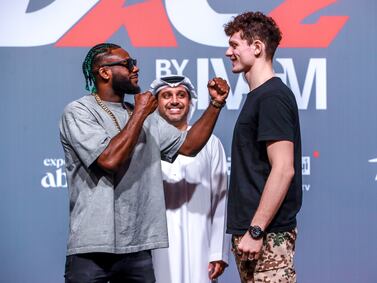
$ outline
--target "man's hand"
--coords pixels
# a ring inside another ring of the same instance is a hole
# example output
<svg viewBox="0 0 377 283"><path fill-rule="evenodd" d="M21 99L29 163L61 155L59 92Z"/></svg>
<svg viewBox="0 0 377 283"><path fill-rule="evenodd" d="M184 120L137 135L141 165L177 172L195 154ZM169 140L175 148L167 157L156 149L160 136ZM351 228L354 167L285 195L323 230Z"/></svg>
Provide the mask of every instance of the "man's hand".
<svg viewBox="0 0 377 283"><path fill-rule="evenodd" d="M125 127L121 131L121 132L112 138L109 144L96 160L98 166L105 171L114 174L118 172L126 161L130 158L138 140L144 121L157 107L157 102L156 97L151 94L151 92L147 92L145 93L140 93L135 95L135 105L133 114L127 122Z"/></svg>
<svg viewBox="0 0 377 283"><path fill-rule="evenodd" d="M237 250L238 255L241 255L241 260L258 260L262 248L263 242L263 238L258 240L253 239L249 234L249 232L246 232L244 236L242 238L238 245Z"/></svg>
<svg viewBox="0 0 377 283"><path fill-rule="evenodd" d="M221 261L215 261L211 262L208 264L209 278L211 280L215 279L221 275L224 271L224 270L228 265L224 261L220 260Z"/></svg>
<svg viewBox="0 0 377 283"><path fill-rule="evenodd" d="M229 86L227 82L223 79L219 77L214 78L208 82L207 87L212 100L213 100L220 104L224 104L229 92L230 87Z"/></svg>
<svg viewBox="0 0 377 283"><path fill-rule="evenodd" d="M150 92L148 91L144 93L135 94L135 107L134 112L137 113L143 114L147 116L152 113L154 112L158 105L156 97Z"/></svg>

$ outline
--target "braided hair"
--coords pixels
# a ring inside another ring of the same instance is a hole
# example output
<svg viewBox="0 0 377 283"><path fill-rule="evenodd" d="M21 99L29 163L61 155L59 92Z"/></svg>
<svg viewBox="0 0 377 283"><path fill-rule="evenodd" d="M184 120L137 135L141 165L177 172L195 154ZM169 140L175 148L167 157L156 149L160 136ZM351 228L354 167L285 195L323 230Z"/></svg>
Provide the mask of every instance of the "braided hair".
<svg viewBox="0 0 377 283"><path fill-rule="evenodd" d="M111 50L119 48L121 48L120 46L115 44L109 43L100 43L91 48L87 54L83 62L82 67L83 72L85 79L86 84L85 89L94 93L97 91L96 86L96 79L93 71L93 67L96 62L101 56L98 55L110 55Z"/></svg>

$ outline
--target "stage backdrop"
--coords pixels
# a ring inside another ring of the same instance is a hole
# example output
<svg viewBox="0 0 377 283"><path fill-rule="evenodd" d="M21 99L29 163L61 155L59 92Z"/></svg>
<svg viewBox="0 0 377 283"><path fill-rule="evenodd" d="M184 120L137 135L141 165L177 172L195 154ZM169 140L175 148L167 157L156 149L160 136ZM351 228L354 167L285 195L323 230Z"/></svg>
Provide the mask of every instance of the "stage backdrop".
<svg viewBox="0 0 377 283"><path fill-rule="evenodd" d="M8 283L61 283L63 279L68 220L68 204L63 152L59 140L58 123L65 104L86 94L81 66L84 57L91 46L106 41L121 44L140 64L140 85L144 91L156 76L178 73L189 76L198 90L199 102L194 118L198 117L208 105L206 85L209 78L220 76L230 81L231 90L227 104L216 126L215 133L222 141L229 157L233 127L248 89L242 75L232 75L229 60L224 56L227 46L227 39L223 32L223 24L236 14L249 10L260 10L274 17L283 30L284 38L274 60L275 71L294 91L300 111L303 151L302 165L304 201L299 217L299 233L296 262L299 283L371 283L377 281L377 226L375 217L377 212L377 140L376 113L377 97L374 85L376 81L377 2L373 0L281 0L259 1L151 0L147 1L101 0L1 0L0 6L1 118L2 125L1 145L0 252L1 256L0 281ZM230 266L219 281L229 283L238 282L238 276L232 256Z"/></svg>

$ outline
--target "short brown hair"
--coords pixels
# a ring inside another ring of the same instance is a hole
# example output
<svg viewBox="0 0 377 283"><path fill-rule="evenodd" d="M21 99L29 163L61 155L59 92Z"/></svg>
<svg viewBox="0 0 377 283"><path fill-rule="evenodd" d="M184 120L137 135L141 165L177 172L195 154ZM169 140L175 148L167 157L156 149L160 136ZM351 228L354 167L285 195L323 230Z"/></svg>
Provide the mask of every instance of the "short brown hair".
<svg viewBox="0 0 377 283"><path fill-rule="evenodd" d="M261 41L265 44L266 48L266 55L268 59L272 59L279 44L282 38L282 34L279 28L276 23L271 17L267 16L260 12L246 12L237 16L231 21L224 25L224 29L227 36L231 36L235 33L241 31L241 38L246 40L250 44L257 39Z"/></svg>

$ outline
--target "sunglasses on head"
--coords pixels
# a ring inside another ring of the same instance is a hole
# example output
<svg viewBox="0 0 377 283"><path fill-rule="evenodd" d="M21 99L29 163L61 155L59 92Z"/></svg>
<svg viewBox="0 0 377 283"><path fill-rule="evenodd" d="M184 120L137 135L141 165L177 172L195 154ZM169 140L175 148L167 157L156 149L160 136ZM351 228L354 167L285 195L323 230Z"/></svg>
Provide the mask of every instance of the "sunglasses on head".
<svg viewBox="0 0 377 283"><path fill-rule="evenodd" d="M123 60L110 63L104 64L103 64L99 67L110 66L121 66L125 67L131 72L133 69L137 64L137 60L132 58L128 58Z"/></svg>

